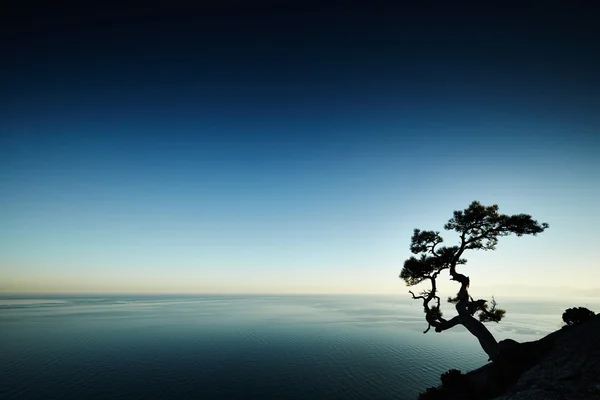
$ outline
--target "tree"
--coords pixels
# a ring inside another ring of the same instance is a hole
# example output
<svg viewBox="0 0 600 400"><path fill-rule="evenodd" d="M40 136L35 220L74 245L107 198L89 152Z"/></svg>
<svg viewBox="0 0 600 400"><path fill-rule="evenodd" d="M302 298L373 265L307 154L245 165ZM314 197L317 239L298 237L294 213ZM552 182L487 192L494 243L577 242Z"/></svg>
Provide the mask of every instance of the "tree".
<svg viewBox="0 0 600 400"><path fill-rule="evenodd" d="M567 309L562 315L562 319L567 326L571 326L588 320L595 316L594 312L584 307L576 307Z"/></svg>
<svg viewBox="0 0 600 400"><path fill-rule="evenodd" d="M464 211L456 211L443 229L456 231L459 235L459 244L455 246L441 246L443 239L438 231L422 231L415 228L411 241L410 251L418 257L412 256L404 262L400 276L409 287L429 280L430 289L426 289L417 296L411 291L412 298L422 300L425 316L428 326L425 333L433 326L436 332L441 332L457 325L462 325L479 340L481 346L492 361L497 361L501 355L497 341L482 322L498 322L505 316L505 311L498 308L495 299L490 302L491 308L485 299L474 300L468 293L470 278L457 271L457 266L466 264L467 260L461 257L466 250L494 250L500 237L514 234L518 236L535 235L542 232L550 226L546 223L539 223L526 214L507 215L498 213L498 206L494 205L486 207L474 200ZM448 320L443 317L436 281L440 273L448 269L451 279L461 284L456 297L447 300L455 305L458 315ZM479 320L473 316L478 311Z"/></svg>

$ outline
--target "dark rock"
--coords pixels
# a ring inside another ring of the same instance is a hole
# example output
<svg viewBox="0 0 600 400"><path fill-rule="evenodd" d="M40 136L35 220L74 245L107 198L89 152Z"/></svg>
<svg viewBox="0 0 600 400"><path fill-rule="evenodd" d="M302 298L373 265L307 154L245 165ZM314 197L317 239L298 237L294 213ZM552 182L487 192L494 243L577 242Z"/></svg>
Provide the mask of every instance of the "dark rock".
<svg viewBox="0 0 600 400"><path fill-rule="evenodd" d="M520 343L510 339L504 340L499 343L502 355L500 360L463 375L464 383L461 388L441 387L435 394L435 399L490 399L505 400L526 399L531 400L552 399L571 399L575 400L600 399L600 315L596 315L587 321L556 331L537 341Z"/></svg>

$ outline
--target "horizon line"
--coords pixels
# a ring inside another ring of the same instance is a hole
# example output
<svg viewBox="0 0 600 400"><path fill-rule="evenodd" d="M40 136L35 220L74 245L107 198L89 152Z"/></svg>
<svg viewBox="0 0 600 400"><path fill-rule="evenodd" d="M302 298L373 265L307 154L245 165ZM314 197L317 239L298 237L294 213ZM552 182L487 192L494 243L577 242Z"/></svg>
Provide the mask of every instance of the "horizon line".
<svg viewBox="0 0 600 400"><path fill-rule="evenodd" d="M366 293L347 292L261 292L191 292L0 292L0 298L5 297L50 296L54 297L61 296L69 297L74 296L165 296L383 296L396 296L413 301L415 300L405 296L405 293L389 292ZM588 294L565 296L556 296L514 295L501 295L501 298L508 299L529 299L558 300L564 297L575 298L591 298L600 300L600 293L598 294Z"/></svg>
<svg viewBox="0 0 600 400"><path fill-rule="evenodd" d="M80 295L136 295L144 296L147 295L153 295L158 296L163 295L167 296L174 295L204 296L215 295L239 295L243 296L258 295L344 295L358 295L375 296L379 295L383 296L390 295L402 295L402 293L382 292L373 293L351 292L0 292L0 296L8 296L41 295L66 295L64 296L71 295L75 296Z"/></svg>

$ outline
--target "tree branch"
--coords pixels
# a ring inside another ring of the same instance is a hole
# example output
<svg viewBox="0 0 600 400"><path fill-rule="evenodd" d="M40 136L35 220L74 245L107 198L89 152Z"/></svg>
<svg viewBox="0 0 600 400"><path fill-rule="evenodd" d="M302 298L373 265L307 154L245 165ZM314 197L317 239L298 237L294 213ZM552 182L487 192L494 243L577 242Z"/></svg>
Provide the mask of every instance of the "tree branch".
<svg viewBox="0 0 600 400"><path fill-rule="evenodd" d="M440 297L436 295L437 287L436 282L436 278L442 270L440 269L433 274L427 277L431 282L431 290L425 291L419 296L415 295L414 292L410 291L409 292L414 300L423 300L423 308L426 315L425 318L428 323L428 328L423 332L426 333L430 330L431 326L437 327L446 322L446 320L442 318L441 309L440 311L441 302ZM438 305L431 307L429 303L435 299Z"/></svg>
<svg viewBox="0 0 600 400"><path fill-rule="evenodd" d="M409 290L408 292L411 294L413 299L419 299L426 300L426 298L425 297L421 295L419 296L415 296L415 294L411 291Z"/></svg>
<svg viewBox="0 0 600 400"><path fill-rule="evenodd" d="M444 321L435 325L435 331L438 332L438 333L451 328L457 325L462 323L462 322L459 316L456 316L451 319L447 321L444 320Z"/></svg>
<svg viewBox="0 0 600 400"><path fill-rule="evenodd" d="M433 256L437 258L439 258L439 255L435 252L435 248L438 244L442 242L442 240L435 240L432 244L430 248L430 251Z"/></svg>

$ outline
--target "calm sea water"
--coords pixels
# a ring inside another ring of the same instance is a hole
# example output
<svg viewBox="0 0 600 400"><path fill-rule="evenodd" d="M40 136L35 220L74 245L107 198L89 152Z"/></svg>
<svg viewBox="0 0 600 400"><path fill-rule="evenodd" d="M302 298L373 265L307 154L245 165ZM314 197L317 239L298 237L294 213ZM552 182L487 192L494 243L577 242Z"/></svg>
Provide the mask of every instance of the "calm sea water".
<svg viewBox="0 0 600 400"><path fill-rule="evenodd" d="M440 334L422 334L425 325L420 305L401 295L393 297L365 296L136 296L0 297L0 399L253 399L413 399L427 387L438 384L439 374L453 367L465 371L482 366L488 360L475 339L460 327ZM498 340L510 337L520 341L534 340L558 328L564 306L555 304L503 304L509 312L505 321L490 327Z"/></svg>

